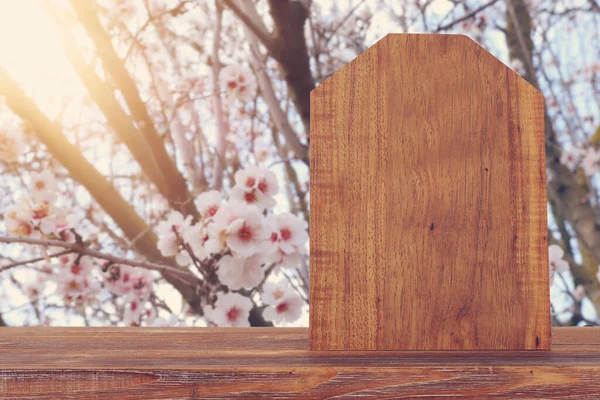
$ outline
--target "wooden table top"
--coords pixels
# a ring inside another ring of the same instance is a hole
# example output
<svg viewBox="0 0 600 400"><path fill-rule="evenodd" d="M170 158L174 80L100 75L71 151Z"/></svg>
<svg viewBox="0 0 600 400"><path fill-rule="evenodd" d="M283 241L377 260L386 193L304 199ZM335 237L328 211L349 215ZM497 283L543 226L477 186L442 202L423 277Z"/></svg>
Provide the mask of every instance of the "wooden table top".
<svg viewBox="0 0 600 400"><path fill-rule="evenodd" d="M600 328L554 328L552 332L553 349L549 351L414 352L310 351L308 345L308 328L170 328L1 328L0 333L0 399L57 398L106 398L133 399L210 398L330 398L335 397L410 398L419 396L453 398L471 397L478 398L551 398L558 397L583 398L600 398Z"/></svg>

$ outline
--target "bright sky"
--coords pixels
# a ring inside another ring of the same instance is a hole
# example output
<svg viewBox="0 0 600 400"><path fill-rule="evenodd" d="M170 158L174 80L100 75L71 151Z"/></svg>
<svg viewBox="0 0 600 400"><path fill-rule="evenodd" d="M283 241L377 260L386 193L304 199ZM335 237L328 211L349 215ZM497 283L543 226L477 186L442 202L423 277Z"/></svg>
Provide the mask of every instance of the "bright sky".
<svg viewBox="0 0 600 400"><path fill-rule="evenodd" d="M41 108L51 117L57 113L62 103L59 99L78 97L83 96L82 88L74 78L72 71L64 56L58 32L42 6L41 0L0 0L0 64L16 79L24 85L28 93L34 96Z"/></svg>

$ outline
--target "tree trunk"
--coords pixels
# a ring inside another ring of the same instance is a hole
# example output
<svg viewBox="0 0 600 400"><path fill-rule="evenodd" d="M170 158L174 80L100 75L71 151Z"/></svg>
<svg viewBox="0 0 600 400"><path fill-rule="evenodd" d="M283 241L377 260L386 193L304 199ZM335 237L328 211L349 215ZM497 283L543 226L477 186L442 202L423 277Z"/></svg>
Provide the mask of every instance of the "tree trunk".
<svg viewBox="0 0 600 400"><path fill-rule="evenodd" d="M580 184L577 173L571 171L560 162L560 149L552 123L546 111L545 116L547 168L552 172L553 177L548 184L548 198L559 218L569 223L575 232L580 250L584 260L584 265L571 264L571 268L576 284L583 284L589 298L594 304L596 311L600 317L600 284L596 278L597 266L600 259L600 228L596 221L597 212L589 202L590 194L588 186ZM523 77L539 89L540 85L537 79L532 57L534 48L531 37L532 21L525 0L506 0L507 14L506 42L508 47L511 60L518 60L525 66L526 72Z"/></svg>

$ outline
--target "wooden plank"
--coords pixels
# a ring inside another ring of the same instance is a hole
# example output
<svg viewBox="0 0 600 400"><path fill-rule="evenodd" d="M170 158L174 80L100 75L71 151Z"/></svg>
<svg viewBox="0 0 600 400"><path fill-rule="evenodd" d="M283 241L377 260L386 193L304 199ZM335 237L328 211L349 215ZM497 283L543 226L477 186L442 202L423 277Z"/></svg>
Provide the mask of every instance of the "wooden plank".
<svg viewBox="0 0 600 400"><path fill-rule="evenodd" d="M467 37L456 35L406 35L389 35L314 90L311 96L311 203L311 237L311 347L316 350L423 350L548 349L551 345L545 184L543 100L541 93Z"/></svg>
<svg viewBox="0 0 600 400"><path fill-rule="evenodd" d="M4 328L0 330L0 399L105 399L109 398L132 399L249 398L310 399L364 397L378 398L502 398L507 399L598 398L600 391L600 328L554 328L553 333L553 350L545 352L521 351L453 351L442 352L378 351L310 351L308 329L300 328L211 329L193 328L169 329L97 328Z"/></svg>

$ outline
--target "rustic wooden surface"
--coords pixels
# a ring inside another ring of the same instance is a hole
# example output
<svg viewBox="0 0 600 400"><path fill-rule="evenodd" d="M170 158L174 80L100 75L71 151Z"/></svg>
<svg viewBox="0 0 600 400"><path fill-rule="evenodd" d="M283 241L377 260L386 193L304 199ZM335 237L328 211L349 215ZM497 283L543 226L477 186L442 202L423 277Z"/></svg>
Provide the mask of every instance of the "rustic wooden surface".
<svg viewBox="0 0 600 400"><path fill-rule="evenodd" d="M542 94L466 36L453 35L389 35L311 92L311 203L311 240L311 347L319 350L357 350L548 349L550 345L549 287Z"/></svg>
<svg viewBox="0 0 600 400"><path fill-rule="evenodd" d="M545 352L519 351L437 352L371 352L309 351L308 329L263 328L247 329L209 329L51 328L1 328L0 333L0 399L181 399L226 398L316 399L333 398L475 398L536 399L565 398L579 399L600 397L600 328L555 328L553 332L553 350Z"/></svg>

